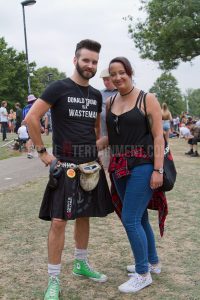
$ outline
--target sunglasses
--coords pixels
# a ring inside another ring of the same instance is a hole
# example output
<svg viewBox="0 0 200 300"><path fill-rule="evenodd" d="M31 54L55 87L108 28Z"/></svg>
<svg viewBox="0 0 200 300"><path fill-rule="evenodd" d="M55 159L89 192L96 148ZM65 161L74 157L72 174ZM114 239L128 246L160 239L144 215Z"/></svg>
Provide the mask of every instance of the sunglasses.
<svg viewBox="0 0 200 300"><path fill-rule="evenodd" d="M114 125L114 129L117 135L120 135L120 130L119 121L119 117L117 116L116 115L113 119Z"/></svg>

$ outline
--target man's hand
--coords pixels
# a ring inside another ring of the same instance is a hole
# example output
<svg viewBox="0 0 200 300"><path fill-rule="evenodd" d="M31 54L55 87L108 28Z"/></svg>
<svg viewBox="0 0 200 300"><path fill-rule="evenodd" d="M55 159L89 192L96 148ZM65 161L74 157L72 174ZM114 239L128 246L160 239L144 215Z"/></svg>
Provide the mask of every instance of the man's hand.
<svg viewBox="0 0 200 300"><path fill-rule="evenodd" d="M55 155L49 154L46 150L44 153L38 154L38 155L41 160L45 165L46 167L52 163L52 161L56 159L57 158L53 156Z"/></svg>

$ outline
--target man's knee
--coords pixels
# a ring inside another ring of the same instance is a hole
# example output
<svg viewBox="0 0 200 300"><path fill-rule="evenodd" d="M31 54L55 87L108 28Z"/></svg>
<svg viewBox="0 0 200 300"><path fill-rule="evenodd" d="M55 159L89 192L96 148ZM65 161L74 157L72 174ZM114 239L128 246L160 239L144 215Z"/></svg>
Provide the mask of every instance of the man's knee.
<svg viewBox="0 0 200 300"><path fill-rule="evenodd" d="M52 219L51 223L51 227L50 230L55 232L56 233L60 233L64 231L65 230L66 222L66 221L59 219Z"/></svg>

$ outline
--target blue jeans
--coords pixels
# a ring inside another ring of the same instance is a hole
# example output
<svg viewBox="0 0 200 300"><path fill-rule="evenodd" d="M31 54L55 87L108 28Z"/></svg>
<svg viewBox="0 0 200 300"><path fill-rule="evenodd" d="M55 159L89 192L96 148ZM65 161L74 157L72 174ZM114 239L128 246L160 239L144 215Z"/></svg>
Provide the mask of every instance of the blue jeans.
<svg viewBox="0 0 200 300"><path fill-rule="evenodd" d="M148 262L152 264L158 263L158 258L156 249L155 244L154 234L148 219L148 214L147 207L150 200L153 192L150 186L150 179L152 174L153 168L153 164L143 164L133 168L130 175L119 179L117 179L113 173L113 178L116 189L119 196L123 204L122 213L122 222L124 226L134 255L136 268L136 273L143 274L148 272Z"/></svg>
<svg viewBox="0 0 200 300"><path fill-rule="evenodd" d="M3 141L8 137L6 136L7 130L7 122L3 122L1 123L2 125L1 129L2 127L2 137Z"/></svg>

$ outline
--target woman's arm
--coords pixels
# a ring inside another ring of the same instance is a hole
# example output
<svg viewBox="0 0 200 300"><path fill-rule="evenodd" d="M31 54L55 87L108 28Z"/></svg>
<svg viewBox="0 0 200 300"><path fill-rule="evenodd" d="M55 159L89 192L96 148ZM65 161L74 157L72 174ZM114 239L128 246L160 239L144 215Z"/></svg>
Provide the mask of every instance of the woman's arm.
<svg viewBox="0 0 200 300"><path fill-rule="evenodd" d="M158 101L154 95L152 94L147 94L146 100L147 114L149 121L151 129L152 134L154 139L154 169L156 170L163 169L164 151L164 141L163 134L162 119L162 115L160 105ZM151 188L155 189L162 185L163 179L163 175L158 172L160 171L154 171L152 175L151 182Z"/></svg>

